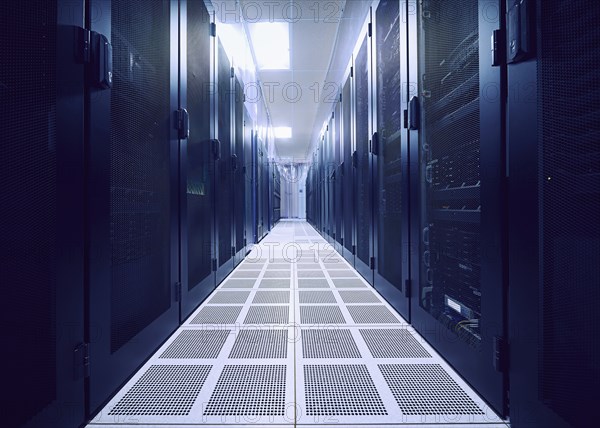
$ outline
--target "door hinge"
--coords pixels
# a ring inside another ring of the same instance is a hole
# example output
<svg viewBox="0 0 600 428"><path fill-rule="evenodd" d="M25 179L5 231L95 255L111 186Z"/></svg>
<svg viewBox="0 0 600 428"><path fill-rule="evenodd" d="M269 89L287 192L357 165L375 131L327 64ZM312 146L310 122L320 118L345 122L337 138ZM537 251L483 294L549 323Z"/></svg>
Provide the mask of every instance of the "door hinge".
<svg viewBox="0 0 600 428"><path fill-rule="evenodd" d="M371 37L372 37L372 23L369 23L368 26L368 36Z"/></svg>
<svg viewBox="0 0 600 428"><path fill-rule="evenodd" d="M404 117L403 118L404 129L408 129L409 123L409 114L407 109L406 108L403 112Z"/></svg>
<svg viewBox="0 0 600 428"><path fill-rule="evenodd" d="M343 246L344 244L344 239L342 236L340 239L340 245Z"/></svg>
<svg viewBox="0 0 600 428"><path fill-rule="evenodd" d="M332 115L331 118L334 119L335 119L335 113L336 112L332 111Z"/></svg>
<svg viewBox="0 0 600 428"><path fill-rule="evenodd" d="M408 279L406 280L405 281L405 295L407 298L411 298L412 294L412 286L411 281L412 280Z"/></svg>
<svg viewBox="0 0 600 428"><path fill-rule="evenodd" d="M350 68L350 77L352 78L354 74L353 71L353 70L354 69L352 65Z"/></svg>
<svg viewBox="0 0 600 428"><path fill-rule="evenodd" d="M89 343L84 342L76 346L74 350L74 380L84 379L90 376L90 349Z"/></svg>
<svg viewBox="0 0 600 428"><path fill-rule="evenodd" d="M370 269L373 270L375 269L375 257L371 257L370 260Z"/></svg>
<svg viewBox="0 0 600 428"><path fill-rule="evenodd" d="M244 102L246 102L246 95L244 92L242 95L242 102L246 103ZM245 127L245 124L244 125Z"/></svg>
<svg viewBox="0 0 600 428"><path fill-rule="evenodd" d="M211 139L212 148L215 160L219 160L221 156L220 149L220 141L217 139L213 139L212 141Z"/></svg>
<svg viewBox="0 0 600 428"><path fill-rule="evenodd" d="M343 93L340 93L339 98L339 102L342 102L343 95L341 94Z"/></svg>
<svg viewBox="0 0 600 428"><path fill-rule="evenodd" d="M185 139L189 138L189 128L190 130L189 121L189 112L185 109L179 109L175 111L175 128L178 132L178 139Z"/></svg>
<svg viewBox="0 0 600 428"><path fill-rule="evenodd" d="M379 136L378 132L376 132L373 134L372 141L372 154L375 155L379 155Z"/></svg>
<svg viewBox="0 0 600 428"><path fill-rule="evenodd" d="M504 49L501 48L501 42L503 38L503 34L502 30L498 29L493 31L491 38L491 52L492 66L496 67L497 66L501 66L503 62L503 57Z"/></svg>
<svg viewBox="0 0 600 428"><path fill-rule="evenodd" d="M236 247L234 246L233 245L231 250L233 251L231 253L232 257L236 255Z"/></svg>
<svg viewBox="0 0 600 428"><path fill-rule="evenodd" d="M494 369L498 372L506 372L508 368L508 343L504 338L499 336L495 336L493 340L493 363Z"/></svg>
<svg viewBox="0 0 600 428"><path fill-rule="evenodd" d="M216 37L217 29L216 23L211 23L210 26L210 34L212 37Z"/></svg>
<svg viewBox="0 0 600 428"><path fill-rule="evenodd" d="M248 238L244 238L244 247L247 247L248 246L247 239Z"/></svg>
<svg viewBox="0 0 600 428"><path fill-rule="evenodd" d="M246 175L247 173L247 167L245 166L243 166L242 169L243 174Z"/></svg>
<svg viewBox="0 0 600 428"><path fill-rule="evenodd" d="M352 245L352 255L356 255L356 245Z"/></svg>
<svg viewBox="0 0 600 428"><path fill-rule="evenodd" d="M352 166L355 168L359 167L358 166L358 155L357 151L354 151L352 155Z"/></svg>
<svg viewBox="0 0 600 428"><path fill-rule="evenodd" d="M181 282L177 282L174 284L175 296L175 301L180 303L181 299L182 290L182 286Z"/></svg>
<svg viewBox="0 0 600 428"><path fill-rule="evenodd" d="M236 68L232 67L230 69L230 77L233 78L235 77L235 69Z"/></svg>
<svg viewBox="0 0 600 428"><path fill-rule="evenodd" d="M217 270L217 260L218 259L214 258L212 260L212 269L215 273Z"/></svg>
<svg viewBox="0 0 600 428"><path fill-rule="evenodd" d="M236 154L232 154L231 158L231 163L232 171L237 171L238 167L238 158Z"/></svg>

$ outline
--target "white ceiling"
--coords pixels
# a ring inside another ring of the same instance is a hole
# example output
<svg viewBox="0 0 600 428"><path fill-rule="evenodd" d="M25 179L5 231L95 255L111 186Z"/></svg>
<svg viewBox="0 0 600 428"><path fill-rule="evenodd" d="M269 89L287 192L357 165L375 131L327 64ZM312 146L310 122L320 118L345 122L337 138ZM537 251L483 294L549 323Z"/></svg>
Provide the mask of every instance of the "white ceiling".
<svg viewBox="0 0 600 428"><path fill-rule="evenodd" d="M330 94L336 90L325 83L330 65L339 25L346 0L323 1L309 0L290 0L272 1L241 0L242 11L246 8L250 22L267 22L271 20L284 20L290 24L290 70L258 70L258 77L263 87L263 91L274 127L291 127L293 138L288 140L283 139L274 141L279 158L301 160L305 159L313 137L315 127L321 128L322 123L316 124L317 114L324 107L326 95ZM257 4L261 9L260 19L256 18Z"/></svg>

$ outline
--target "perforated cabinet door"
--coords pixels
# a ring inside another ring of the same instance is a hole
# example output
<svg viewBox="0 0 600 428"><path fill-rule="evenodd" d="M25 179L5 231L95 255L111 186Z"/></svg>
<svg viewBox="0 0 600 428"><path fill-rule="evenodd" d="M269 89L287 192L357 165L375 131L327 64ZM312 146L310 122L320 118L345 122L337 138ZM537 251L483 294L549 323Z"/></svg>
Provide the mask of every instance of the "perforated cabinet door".
<svg viewBox="0 0 600 428"><path fill-rule="evenodd" d="M0 7L0 55L2 59L0 70L0 136L1 181L0 260L2 343L3 376L2 425L13 427L76 428L84 422L84 348L79 346L84 342L83 283L83 130L84 70L74 57L72 47L75 42L75 26L83 26L83 1L32 0L25 2L1 2Z"/></svg>
<svg viewBox="0 0 600 428"><path fill-rule="evenodd" d="M94 363L90 379L89 403L92 414L113 393L179 324L179 305L175 298L175 287L179 280L178 263L178 142L173 119L177 108L178 4L165 0L120 0L104 1L92 0L90 6L97 13L90 22L92 30L104 34L113 44L113 84L111 90L91 90L88 107L88 178L89 290L88 297L91 359Z"/></svg>

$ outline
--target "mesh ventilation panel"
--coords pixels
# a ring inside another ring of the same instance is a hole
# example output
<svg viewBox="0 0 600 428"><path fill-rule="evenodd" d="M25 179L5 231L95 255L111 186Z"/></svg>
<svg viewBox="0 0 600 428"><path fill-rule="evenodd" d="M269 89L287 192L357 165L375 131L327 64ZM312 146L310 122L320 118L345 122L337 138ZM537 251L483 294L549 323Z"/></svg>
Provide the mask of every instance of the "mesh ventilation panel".
<svg viewBox="0 0 600 428"><path fill-rule="evenodd" d="M188 415L197 398L212 367L208 365L152 365L116 405L109 411L108 415L147 416L183 416Z"/></svg>
<svg viewBox="0 0 600 428"><path fill-rule="evenodd" d="M238 334L232 349L228 358L249 359L286 358L287 354L288 334L287 330L257 330L252 329L248 330L241 330Z"/></svg>
<svg viewBox="0 0 600 428"><path fill-rule="evenodd" d="M177 337L160 356L159 358L180 359L206 358L204 359L217 358L221 350L231 331L229 330L183 330Z"/></svg>
<svg viewBox="0 0 600 428"><path fill-rule="evenodd" d="M361 358L361 355L349 329L342 329L330 328L328 329L302 329L301 333L303 354L303 358Z"/></svg>
<svg viewBox="0 0 600 428"><path fill-rule="evenodd" d="M360 333L368 348L374 358L430 358L431 356L415 338L409 331L397 329L360 329Z"/></svg>
<svg viewBox="0 0 600 428"><path fill-rule="evenodd" d="M286 365L226 365L221 374L207 404L205 405L203 415L210 416L283 416L285 412L286 396Z"/></svg>
<svg viewBox="0 0 600 428"><path fill-rule="evenodd" d="M192 320L190 324L210 324L214 325L225 324L235 324L236 321L243 307L244 306L204 306Z"/></svg>

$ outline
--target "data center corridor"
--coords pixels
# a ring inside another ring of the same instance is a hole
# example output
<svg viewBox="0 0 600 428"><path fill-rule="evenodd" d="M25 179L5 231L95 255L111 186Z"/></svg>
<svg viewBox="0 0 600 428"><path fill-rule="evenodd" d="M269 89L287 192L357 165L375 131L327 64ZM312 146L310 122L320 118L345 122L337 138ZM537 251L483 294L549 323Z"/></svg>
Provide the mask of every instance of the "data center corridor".
<svg viewBox="0 0 600 428"><path fill-rule="evenodd" d="M506 427L483 401L352 267L306 222L282 220L230 275L143 366L88 426L237 426L259 425L282 426L350 426L354 425L387 426L472 426Z"/></svg>

